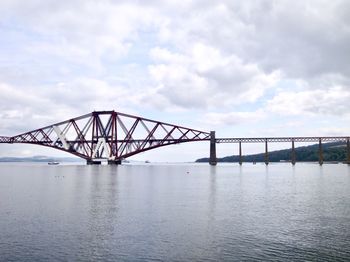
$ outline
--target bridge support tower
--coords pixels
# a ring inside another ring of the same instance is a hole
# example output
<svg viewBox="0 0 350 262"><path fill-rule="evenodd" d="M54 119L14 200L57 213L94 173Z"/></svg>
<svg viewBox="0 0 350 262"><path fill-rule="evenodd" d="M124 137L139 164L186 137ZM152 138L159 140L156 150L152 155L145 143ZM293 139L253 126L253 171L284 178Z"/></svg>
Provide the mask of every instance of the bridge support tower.
<svg viewBox="0 0 350 262"><path fill-rule="evenodd" d="M265 164L268 165L269 163L268 147L268 142L266 138L265 141Z"/></svg>
<svg viewBox="0 0 350 262"><path fill-rule="evenodd" d="M108 160L107 164L108 162L108 165L120 165L121 164L121 160Z"/></svg>
<svg viewBox="0 0 350 262"><path fill-rule="evenodd" d="M293 138L292 142L292 146L291 157L291 161L292 165L295 165L296 161L296 157L295 146L295 142Z"/></svg>
<svg viewBox="0 0 350 262"><path fill-rule="evenodd" d="M209 164L211 165L215 165L217 164L216 151L216 144L215 131L211 131L210 134L210 153Z"/></svg>
<svg viewBox="0 0 350 262"><path fill-rule="evenodd" d="M241 141L239 141L239 163L241 166L243 162L242 155L242 148Z"/></svg>
<svg viewBox="0 0 350 262"><path fill-rule="evenodd" d="M88 159L86 163L88 164L86 165L100 165L101 163L101 161L96 161L89 159Z"/></svg>
<svg viewBox="0 0 350 262"><path fill-rule="evenodd" d="M322 144L322 140L323 139L319 138L319 164L322 165L323 165L324 160L323 159L323 153Z"/></svg>

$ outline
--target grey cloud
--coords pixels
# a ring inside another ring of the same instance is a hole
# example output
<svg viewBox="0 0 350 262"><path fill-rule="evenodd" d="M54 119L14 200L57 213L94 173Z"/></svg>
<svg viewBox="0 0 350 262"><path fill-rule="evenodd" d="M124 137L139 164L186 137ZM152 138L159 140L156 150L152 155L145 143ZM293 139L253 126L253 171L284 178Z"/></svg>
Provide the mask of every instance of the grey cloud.
<svg viewBox="0 0 350 262"><path fill-rule="evenodd" d="M15 91L25 92L28 86L32 87L33 93L51 108L53 103L65 110L85 111L90 108L115 104L134 105L139 102L156 107L170 107L214 109L219 105L230 111L237 105L258 100L283 77L295 81L300 79L306 83L305 88L311 90L328 89L338 86L349 89L350 58L349 1L343 1L198 1L134 1L11 1L0 2L0 11L2 24L13 22L17 31L12 41L18 43L0 64L0 81L14 86ZM148 68L154 68L147 73L147 50L141 50L143 57L137 62L144 68L142 73L128 74L114 69L114 65L128 60L128 51L140 41L146 41L145 46L151 50L157 46L162 50L169 50L167 60L159 54L149 56L152 60ZM123 83L108 80L110 74L130 78ZM325 103L322 108L309 108L304 110L321 112L327 108ZM338 99L340 111L346 108L346 101ZM150 32L159 38L153 39L142 39ZM195 53L200 45L205 47L202 55ZM133 81L142 74L142 81ZM33 114L40 111L33 105ZM8 64L13 55L14 64ZM270 105L280 103L276 97L275 102ZM152 101L151 97L157 97L157 101ZM86 103L75 103L80 99ZM101 83L92 80L99 79ZM11 100L16 103L21 100Z"/></svg>
<svg viewBox="0 0 350 262"><path fill-rule="evenodd" d="M170 16L169 23L159 32L162 39L178 50L178 56L184 55L190 57L189 50L197 43L201 43L213 49L220 50L223 59L234 56L241 60L240 67L230 63L215 65L205 71L191 68L183 62L183 67L206 80L211 88L216 90L210 94L211 104L229 105L233 103L225 103L228 98L228 93L236 95L236 101L249 101L249 97L257 98L263 96L264 92L273 82L263 82L266 76L279 74L285 79L305 82L304 88L310 90L329 89L339 86L345 89L350 89L350 66L348 62L350 58L350 35L348 10L350 10L350 3L346 1L243 1L229 1L225 2L207 2L193 12L193 5L177 11L175 15ZM327 112L327 106L325 102L323 105L307 111ZM162 82L164 94L170 95L170 91L175 87L167 88L167 83ZM341 105L336 106L340 111L346 108L346 101L337 100ZM206 102L205 106L211 105L207 95L202 95L200 99ZM252 65L256 67L255 72L243 69ZM206 59L211 62L211 56ZM250 95L242 96L245 92ZM189 102L183 99L184 104ZM182 101L173 101L178 103Z"/></svg>
<svg viewBox="0 0 350 262"><path fill-rule="evenodd" d="M273 70L277 68L283 70L287 77L296 78L314 78L326 74L331 74L335 72L339 72L345 75L349 73L350 67L347 62L350 57L350 35L348 19L344 15L344 10L349 9L350 4L346 1L311 1L305 2L277 1L268 8L267 13L262 10L248 23L254 27L254 35L247 36L257 45L250 48L249 52L242 53L246 60L251 61L257 61L260 66L266 70Z"/></svg>
<svg viewBox="0 0 350 262"><path fill-rule="evenodd" d="M39 1L5 1L2 5L2 15L21 17L24 23L28 21L35 28L48 34L52 30L53 35L59 35L78 48L97 53L112 47L121 52L126 52L125 40L134 38L139 29L143 30L148 26L159 31L159 36L168 35L164 40L180 50L190 48L191 43L200 42L221 50L226 54L239 56L244 63L255 63L267 73L280 69L287 77L296 78L316 78L321 75L338 73L349 75L350 67L348 61L350 57L350 46L349 19L350 3L346 1L281 1L226 1L218 3L211 1L192 1L181 3L177 1L146 1L138 4L122 1L115 2L105 1L96 2L92 1L68 1L64 2L50 1L43 3ZM113 40L108 37L114 34L114 39L121 40L122 45L118 46L117 41L113 44L108 42ZM92 46L101 47L100 49L92 49ZM113 15L119 18L112 20Z"/></svg>
<svg viewBox="0 0 350 262"><path fill-rule="evenodd" d="M179 38L176 34L168 37L183 48L193 41L200 41L224 51L229 54L235 54L248 63L255 63L268 73L277 70L282 70L287 77L296 78L313 78L326 74L337 72L347 75L350 69L348 61L350 57L350 42L349 19L346 11L350 9L350 3L345 1L228 1L221 3L212 2L204 8L199 9L195 16L190 16L191 9L187 10L187 16L176 17L171 21L169 31L176 32L178 28L182 28L182 33Z"/></svg>
<svg viewBox="0 0 350 262"><path fill-rule="evenodd" d="M273 86L279 77L278 71L268 75L264 74L255 64L245 64L237 57L233 55L227 56L221 53L219 49L197 43L187 52L183 54L173 53L168 50L157 48L151 52L152 57L157 63L149 67L151 75L158 86L157 93L166 97L169 101L178 106L196 108L204 108L220 106L225 107L240 104L246 102L253 102L263 95L265 91Z"/></svg>

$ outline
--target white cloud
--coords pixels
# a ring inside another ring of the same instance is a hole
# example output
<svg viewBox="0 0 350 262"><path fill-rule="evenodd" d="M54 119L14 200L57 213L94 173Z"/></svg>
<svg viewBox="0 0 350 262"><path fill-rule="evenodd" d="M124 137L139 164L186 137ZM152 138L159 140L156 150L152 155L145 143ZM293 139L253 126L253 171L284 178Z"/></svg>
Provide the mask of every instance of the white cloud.
<svg viewBox="0 0 350 262"><path fill-rule="evenodd" d="M59 59L69 63L77 64L81 66L88 66L98 70L102 70L104 66L103 59L111 59L116 60L127 55L129 50L133 44L139 40L139 32L152 30L156 23L160 23L156 19L162 19L160 15L155 14L155 10L146 6L142 6L127 2L93 1L44 1L28 1L24 2L20 1L6 1L0 5L0 13L3 17L2 20L6 23L17 25L22 32L32 35L22 50L29 55L52 59Z"/></svg>
<svg viewBox="0 0 350 262"><path fill-rule="evenodd" d="M195 1L189 6L178 11L161 29L162 40L176 48L178 53L182 54L192 49L195 43L201 43L213 50L218 50L222 57L228 58L237 57L244 67L248 65L254 65L262 75L268 76L274 72L294 81L302 80L307 82L310 90L323 88L328 89L334 86L342 86L349 89L350 57L350 33L349 28L350 20L348 14L350 10L350 4L346 1L336 1L240 1L208 2L200 3ZM230 74L230 81L236 76L239 81L241 74L237 67L224 67ZM214 65L216 61L211 54L207 52L204 58L208 59L201 65ZM225 72L222 67L216 66L221 75L219 79L224 80ZM259 94L258 89L253 89L253 94ZM248 99L252 96L248 95L243 98ZM244 79L239 84L244 83Z"/></svg>
<svg viewBox="0 0 350 262"><path fill-rule="evenodd" d="M348 1L310 1L306 2L298 1L226 1L221 3L211 2L203 4L202 8L197 8L195 15L189 15L194 9L181 10L182 15L168 22L169 40L184 49L190 44L200 40L208 45L237 55L244 61L250 63L256 63L267 72L281 70L287 77L300 78L310 78L325 74L337 72L347 75L350 68L347 62L350 55L348 43L350 39L349 29L349 19L347 14L350 9Z"/></svg>
<svg viewBox="0 0 350 262"><path fill-rule="evenodd" d="M0 119L2 119L0 126L0 134L14 135L20 132L24 132L73 117L88 113L95 110L112 110L133 112L132 106L136 106L139 102L138 93L134 94L133 90L129 90L122 86L114 85L101 80L90 78L78 78L73 81L68 83L59 83L54 86L46 86L38 87L24 86L16 87L8 84L0 83L1 100L0 109Z"/></svg>
<svg viewBox="0 0 350 262"><path fill-rule="evenodd" d="M348 115L350 110L349 100L350 98L350 90L342 87L334 87L327 90L323 89L299 91L300 92L281 92L267 102L267 110L274 113L286 115L306 115L304 114L313 115L332 115L337 116Z"/></svg>
<svg viewBox="0 0 350 262"><path fill-rule="evenodd" d="M189 51L180 54L172 52L166 49L156 48L151 51L151 57L155 60L156 64L149 66L149 70L150 74L158 86L157 93L163 95L171 103L177 106L200 108L217 107L217 105L225 107L250 102L254 102L263 95L266 90L274 85L280 77L278 72L274 72L269 74L265 74L254 64L244 64L237 56L233 55L225 56L216 48L199 43L195 43Z"/></svg>
<svg viewBox="0 0 350 262"><path fill-rule="evenodd" d="M350 128L348 127L325 127L320 129L320 133L325 136L348 136L350 132Z"/></svg>
<svg viewBox="0 0 350 262"><path fill-rule="evenodd" d="M206 123L207 125L214 126L232 126L244 124L249 123L255 123L259 121L265 119L266 115L263 111L259 110L260 111L252 112L241 112L219 113L209 113L203 116L203 118L202 122Z"/></svg>

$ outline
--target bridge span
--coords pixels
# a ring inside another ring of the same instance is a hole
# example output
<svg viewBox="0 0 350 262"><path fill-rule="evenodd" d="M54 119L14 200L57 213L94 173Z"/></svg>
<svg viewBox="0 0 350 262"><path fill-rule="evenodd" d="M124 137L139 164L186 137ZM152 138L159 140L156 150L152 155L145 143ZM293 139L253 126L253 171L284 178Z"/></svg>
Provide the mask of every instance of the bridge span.
<svg viewBox="0 0 350 262"><path fill-rule="evenodd" d="M114 111L94 111L94 112L31 131L10 137L4 136L0 137L0 143L18 143L39 145L49 147L70 153L87 160L87 164L100 164L102 160L107 160L109 164L120 164L122 160L133 155L160 147L180 143L199 141L206 141L210 139L210 133L141 117Z"/></svg>
<svg viewBox="0 0 350 262"><path fill-rule="evenodd" d="M295 143L298 142L299 143L314 142L319 144L318 154L319 156L319 163L321 166L324 162L322 142L342 142L346 143L346 148L347 156L346 163L350 165L350 137L344 136L337 136L305 137L275 137L243 138L215 138L215 132L212 130L211 135L212 139L210 151L210 162L213 166L217 163L216 158L216 152L215 143L237 143L239 148L239 164L243 164L242 147L242 143L265 143L265 165L269 164L269 160L268 143L291 143L291 151L290 162L294 165L296 162L296 158Z"/></svg>
<svg viewBox="0 0 350 262"><path fill-rule="evenodd" d="M188 142L205 141L210 141L210 155L209 162L212 166L217 164L216 151L216 143L238 143L239 147L239 163L243 164L242 147L242 143L265 143L265 164L269 163L268 143L285 142L290 142L292 147L290 160L293 166L296 162L295 142L314 142L319 143L319 164L323 164L323 157L322 142L342 141L346 143L347 151L347 158L346 162L350 165L350 137L278 137L256 138L215 138L215 131L207 132L127 114L114 111L94 111L94 112L74 118L17 135L13 136L0 136L0 143L7 143L11 144L16 143L31 144L49 147L67 152L86 160L88 164L100 164L102 160L107 160L109 164L120 164L122 160L133 155L160 147L170 145Z"/></svg>

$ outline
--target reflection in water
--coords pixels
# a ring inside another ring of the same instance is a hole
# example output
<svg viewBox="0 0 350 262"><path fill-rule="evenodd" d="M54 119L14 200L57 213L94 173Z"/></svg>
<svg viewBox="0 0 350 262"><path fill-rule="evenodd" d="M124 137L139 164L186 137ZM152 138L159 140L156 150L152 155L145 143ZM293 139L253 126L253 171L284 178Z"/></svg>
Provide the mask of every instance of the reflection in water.
<svg viewBox="0 0 350 262"><path fill-rule="evenodd" d="M209 204L208 213L209 220L212 222L215 217L216 213L215 209L216 203L216 166L210 166L210 180L209 185L208 204Z"/></svg>
<svg viewBox="0 0 350 262"><path fill-rule="evenodd" d="M287 163L266 165L219 165L215 167L204 165L188 165L62 166L50 167L46 166L0 165L0 258L5 261L44 261L53 260L76 261L114 261L167 260L190 261L213 260L217 261L248 260L303 260L347 261L350 256L350 167L345 165L330 165L298 164L294 166Z"/></svg>

